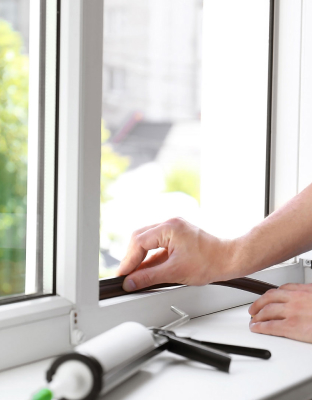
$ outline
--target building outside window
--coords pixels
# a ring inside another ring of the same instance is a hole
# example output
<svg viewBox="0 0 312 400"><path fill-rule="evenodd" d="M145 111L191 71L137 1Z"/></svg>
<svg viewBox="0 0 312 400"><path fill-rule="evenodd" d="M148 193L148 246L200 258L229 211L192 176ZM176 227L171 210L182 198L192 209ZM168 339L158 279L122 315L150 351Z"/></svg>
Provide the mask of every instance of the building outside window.
<svg viewBox="0 0 312 400"><path fill-rule="evenodd" d="M197 0L179 1L149 1L141 0L134 2L123 0L117 3L111 0L104 3L103 92L102 115L103 119L102 160L101 246L100 257L100 277L114 276L115 267L124 254L132 232L139 227L178 215L183 216L194 223L199 223L200 183L200 155L201 73L202 1ZM109 156L115 165L109 165Z"/></svg>

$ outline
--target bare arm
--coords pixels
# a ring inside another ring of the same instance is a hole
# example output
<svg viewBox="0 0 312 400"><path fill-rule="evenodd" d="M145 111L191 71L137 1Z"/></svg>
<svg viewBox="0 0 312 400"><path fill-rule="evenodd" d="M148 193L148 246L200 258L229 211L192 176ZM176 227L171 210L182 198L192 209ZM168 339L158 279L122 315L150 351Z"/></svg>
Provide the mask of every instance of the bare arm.
<svg viewBox="0 0 312 400"><path fill-rule="evenodd" d="M245 275L289 259L312 248L312 183L307 188L265 219L248 233L242 237L237 239L237 268L235 264L233 269L238 268L240 274Z"/></svg>
<svg viewBox="0 0 312 400"><path fill-rule="evenodd" d="M312 184L278 210L270 215L245 235L233 240L221 240L205 232L181 219L177 218L136 231L133 235L127 253L120 266L119 275L129 275L125 280L124 289L129 291L160 283L178 283L194 285L203 285L218 280L224 280L249 274L288 259L312 248ZM161 249L157 254L144 261L149 249Z"/></svg>
<svg viewBox="0 0 312 400"><path fill-rule="evenodd" d="M201 285L218 280L225 280L236 277L243 276L289 259L312 248L312 184L278 210L269 216L245 235L233 240L221 240L178 218L167 221L163 223L143 228L133 234L126 256L120 266L119 275L128 275L124 282L124 289L129 291L160 283L177 283L195 285ZM281 336L312 343L312 284L308 285L288 284L276 289L270 290L253 303L248 312L253 316L250 326L252 332ZM145 260L148 250L160 248L158 252L150 258Z"/></svg>

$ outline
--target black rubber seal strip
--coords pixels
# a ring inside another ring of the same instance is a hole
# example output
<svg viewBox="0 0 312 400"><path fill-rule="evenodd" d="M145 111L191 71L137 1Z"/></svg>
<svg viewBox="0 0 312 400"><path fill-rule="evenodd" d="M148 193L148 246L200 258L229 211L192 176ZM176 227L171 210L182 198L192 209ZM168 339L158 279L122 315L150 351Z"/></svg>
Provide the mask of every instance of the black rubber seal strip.
<svg viewBox="0 0 312 400"><path fill-rule="evenodd" d="M269 283L246 277L242 277L225 281L221 281L210 283L213 285L217 285L230 287L242 290L261 295L267 291L271 289L275 289L278 287ZM99 292L100 300L129 294L130 293L123 290L122 286L125 276L109 279L104 279L100 280L99 287ZM152 286L131 293L145 292L149 290L156 289L172 287L181 285L177 283L165 283L161 284Z"/></svg>

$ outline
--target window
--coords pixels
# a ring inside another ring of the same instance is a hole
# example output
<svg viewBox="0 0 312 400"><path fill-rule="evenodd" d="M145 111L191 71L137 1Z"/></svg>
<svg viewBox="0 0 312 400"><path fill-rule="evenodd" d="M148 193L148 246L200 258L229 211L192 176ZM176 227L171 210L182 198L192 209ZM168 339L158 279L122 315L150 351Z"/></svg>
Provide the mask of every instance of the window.
<svg viewBox="0 0 312 400"><path fill-rule="evenodd" d="M137 228L178 215L199 224L200 178L201 47L203 1L194 0L165 2L125 1L119 2L117 10L114 1L106 1L104 5L103 83L102 121L101 198L100 278L113 276L119 260L123 257L132 232Z"/></svg>
<svg viewBox="0 0 312 400"><path fill-rule="evenodd" d="M263 219L265 204L265 170L267 126L268 77L272 71L268 61L269 45L270 1L247 2L243 0L236 2L225 1L210 3L206 21L207 50L204 56L203 69L207 72L204 76L203 89L203 103L205 108L203 114L203 131L208 133L203 135L203 178L202 193L204 226L214 235L230 238L242 235ZM249 16L241 21L239 14L245 14Z"/></svg>
<svg viewBox="0 0 312 400"><path fill-rule="evenodd" d="M270 35L270 14L273 19L273 2L259 0L251 3L246 0L211 2L192 0L165 2L127 1L119 2L119 11L123 16L123 29L127 32L126 36L111 33L104 36L103 69L111 71L111 75L103 74L102 131L102 153L100 247L100 278L112 277L119 260L123 258L132 233L135 229L162 221L174 216L180 216L220 237L234 237L244 233L263 218L265 205L266 147L268 134L270 139L271 106L268 108L268 85L270 106L271 104L272 59L268 57L273 47L273 30ZM123 80L117 71L127 74L126 89L118 99L106 89L115 81L116 90ZM110 26L115 2L106 0L104 7L104 21Z"/></svg>
<svg viewBox="0 0 312 400"><path fill-rule="evenodd" d="M56 18L56 2L31 2L6 1L0 0L1 53L0 100L1 117L0 176L1 197L0 204L0 302L16 300L28 295L44 295L53 293L53 258L55 155L56 71L56 33L57 29Z"/></svg>
<svg viewBox="0 0 312 400"><path fill-rule="evenodd" d="M1 116L0 185L1 189L0 212L0 274L1 278L0 291L0 298L21 293L24 293L26 260L25 248L26 238L26 214L27 176L25 172L27 165L27 130L28 108L28 61L26 53L28 49L28 38L26 34L22 40L21 34L14 30L12 25L18 25L18 20L13 5L5 2L0 9L1 49L1 76L0 80L1 90Z"/></svg>
<svg viewBox="0 0 312 400"><path fill-rule="evenodd" d="M30 17L36 16L30 23L30 55L32 44L37 43L37 57L43 41L47 47L52 42L50 49L41 54L45 54L45 58L50 57L50 62L45 61L45 68L35 63L37 69L30 68L30 75L29 86L33 87L30 82L32 78L36 85L42 89L46 86L46 91L44 97L41 91L34 91L42 101L32 102L38 106L29 107L28 118L40 127L29 131L29 135L34 132L40 132L39 138L44 138L44 142L39 141L37 158L33 157L28 161L28 186L31 175L35 179L37 175L29 171L29 161L33 162L33 166L38 165L39 170L44 172L44 179L38 179L38 199L42 199L39 205L43 211L44 219L40 217L36 204L27 198L27 206L33 204L33 216L37 219L39 228L36 233L41 232L42 247L36 247L41 251L43 262L43 278L46 271L52 271L54 250L53 241L57 244L57 252L54 258L56 262L55 295L32 299L22 302L0 305L0 350L2 356L0 360L0 369L8 368L20 364L62 353L68 351L83 338L87 339L126 320L131 320L143 323L147 326L167 324L175 318L170 311L170 307L173 303L194 317L252 301L256 297L248 293L244 293L233 289L208 285L204 287L180 287L165 291L141 293L99 301L99 249L101 249L101 258L105 255L110 262L112 271L119 258L109 241L114 243L114 234L101 241L101 247L99 238L100 222L100 199L102 194L102 203L107 204L111 199L104 196L100 189L101 175L101 152L105 154L105 161L116 158L116 153L123 161L127 158L127 174L131 168L135 169L128 154L124 154L116 147L124 142L112 141L117 137L124 139L123 132L117 122L122 119L131 92L137 85L133 83L133 77L126 69L127 65L113 58L113 53L105 44L105 32L103 46L103 36L105 21L105 11L102 0L87 1L79 0L58 2L38 0L33 0L30 4L36 12L30 11ZM189 14L197 21L200 16L203 3L203 48L209 49L211 64L208 57L203 52L203 65L209 65L202 68L202 83L194 77L192 88L196 94L199 86L203 88L202 99L202 107L198 108L201 103L182 96L186 89L177 89L170 92L171 88L166 79L162 84L167 90L152 98L153 110L147 111L137 107L133 100L134 114L129 115L131 124L145 128L147 123L163 124L177 120L182 121L185 115L188 119L193 118L198 122L198 111L201 110L201 122L204 127L201 143L203 169L199 170L202 189L200 199L200 222L204 226L213 216L213 212L218 213L224 209L223 203L225 196L230 196L234 203L229 205L238 204L237 214L244 208L238 202L238 191L241 191L241 197L247 206L253 199L253 191L257 192L262 200L255 204L256 216L263 215L264 205L264 188L265 158L261 158L261 168L255 172L261 174L256 186L252 180L247 179L250 175L244 173L244 169L235 174L230 169L234 165L232 161L238 158L247 159L249 168L257 168L260 164L260 159L246 152L245 142L254 149L255 145L246 134L247 120L243 120L242 124L233 123L241 120L238 115L244 114L244 110L248 110L255 116L255 111L250 105L255 101L259 101L260 114L256 124L252 121L259 131L259 144L262 153L265 157L266 116L266 90L261 86L261 94L257 92L259 82L255 79L247 82L255 81L254 92L243 86L239 86L236 81L240 76L242 84L244 80L239 67L237 54L245 60L246 67L252 65L252 61L246 57L247 52L257 58L260 53L253 54L253 48L245 47L248 42L245 36L251 36L257 24L251 24L248 18L255 15L255 10L249 7L263 7L266 16L264 33L267 42L268 35L269 11L269 2L264 6L262 1L252 2L240 0L235 2L236 8L231 8L233 1L223 0L216 2L212 0L206 0L202 3L188 0L163 2L144 2L145 5L152 3L154 12L161 20L164 14L157 14L158 3L163 3L167 5L166 18L167 23L174 7L180 7L182 3L187 8L196 4L196 12ZM312 16L310 6L304 1L301 9L301 2L295 2L284 0L275 4L275 29L280 26L295 18L297 22L291 27L294 31L292 36L295 42L293 52L294 66L301 59L301 81L298 83L297 74L289 75L289 79L301 86L300 109L300 118L301 126L305 133L310 131L309 122L310 99L309 95L311 86L307 77L307 72L311 70L310 62L311 36L308 31ZM124 97L120 101L122 108L118 109L114 98L108 98L109 92L105 92L105 81L103 92L101 85L103 74L105 79L105 61L109 68L120 68L125 70L126 76L124 83ZM289 281L296 282L303 282L303 269L295 265L289 265L284 268L279 268L261 272L256 275L260 278L279 284ZM272 158L274 162L276 111L277 106L280 118L284 115L288 117L293 108L285 109L280 99L282 92L276 90L276 72L274 68L273 80L272 145ZM224 188L225 171L221 170L223 160L228 163L228 168L233 184L233 189L229 194ZM275 35L274 52L273 62L282 65L285 51L278 50L278 44L281 36ZM127 1L127 8L121 11L124 31L120 33L128 38L130 34L126 22L133 3ZM46 28L46 41L43 34L39 35L38 26L42 27L44 5L47 13ZM263 74L259 79L267 79L268 61L268 46L266 42L266 53L263 62ZM191 136L187 133L188 140L187 153L196 144L195 133ZM240 92L235 97L231 88L226 92L226 87L232 80ZM59 69L54 67L57 65L55 56L58 46L56 46L58 38L60 46ZM208 156L215 160L216 164L209 169L204 167ZM101 225L102 233L108 226L108 221L102 212ZM181 19L175 18L171 19L177 25L186 18L184 9L179 15ZM134 33L140 36L144 25L141 19L142 25L136 24L137 29ZM221 137L227 145L226 152L220 150ZM223 225L235 226L235 220L230 221L225 213L224 217L228 223ZM167 121L162 121L160 112L168 111ZM242 41L231 42L231 38L237 38L237 32L241 33ZM113 40L115 28L109 28L109 40ZM59 129L58 146L54 147L55 133ZM57 16L61 16L60 21L60 30L55 30ZM214 96L218 94L218 86L213 84L218 81L222 96L216 97L214 102ZM185 110L188 105L193 105L192 114L187 114ZM170 153L172 157L184 153L179 146L176 153ZM110 57L103 60L103 47L105 52L110 50ZM206 75L207 69L214 71L213 79ZM225 109L224 114L214 108L217 104ZM55 196L57 200L57 214L52 206ZM192 60L199 63L199 49ZM54 158L57 160L58 175L54 171ZM271 182L271 194L275 192L274 178ZM168 110L163 106L164 94L171 94L165 97ZM115 219L117 226L121 219L120 215L116 214ZM218 41L220 37L222 46L218 47L213 43ZM217 175L221 171L219 182L215 179L213 172ZM41 85L43 77L42 71L45 71L45 85ZM172 79L172 84L180 75L181 70ZM139 90L135 93L140 101L142 94ZM32 36L32 30L37 26L37 35ZM212 146L216 145L217 156L213 154ZM158 80L160 69L153 71ZM309 144L307 140L304 152L308 153ZM161 38L155 37L151 42L155 44ZM35 191L28 191L27 196L34 196ZM136 64L136 71L140 72L142 66ZM116 237L124 232L120 229L116 231ZM160 152L160 147L155 147L152 152ZM57 176L57 192L53 191ZM206 18L212 20L210 25L205 23ZM228 74L233 74L234 70L237 74L232 75L233 79L229 79ZM227 37L231 47L226 49ZM177 93L182 93L180 97L170 96ZM231 154L230 149L235 149L235 157ZM198 21L197 26L197 35L201 25ZM229 26L232 26L231 37L229 37ZM106 1L105 6L110 8L110 2ZM174 45L171 54L176 56ZM103 192L112 197L113 192ZM119 26L120 22L114 22L113 26ZM44 109L39 112L38 103ZM215 207L218 197L221 203ZM53 282L50 274L47 282ZM233 18L234 12L238 14L237 19ZM245 196L248 190L252 192L249 196ZM104 167L115 173L115 169ZM217 56L223 61L218 64ZM234 131L236 142L231 136ZM55 103L56 98L59 102L58 108ZM213 135L218 128L219 135ZM136 148L133 154L141 152ZM237 101L240 94L242 103ZM52 235L52 227L57 235ZM45 169L41 167L44 159ZM218 226L215 220L214 225L217 230ZM139 18L141 14L133 12ZM182 52L190 47L188 43L186 47ZM161 65L161 71L167 72ZM116 131L112 130L115 122ZM249 68L245 71L248 77ZM27 209L27 220L30 215ZM239 27L239 31L235 31L235 27ZM226 142L226 134L230 141ZM226 118L232 123L227 124ZM47 95L48 89L52 95ZM306 158L300 158L301 163ZM57 224L52 224L56 218ZM44 221L43 232L41 224ZM105 267L104 274L109 269ZM302 18L303 11L306 19ZM181 68L185 65L181 61ZM57 83L59 72L59 86ZM249 101L246 103L247 93ZM212 143L215 136L216 143ZM302 33L297 36L298 30ZM301 52L295 49L302 48ZM108 286L111 281L107 279ZM120 16L115 18L120 21ZM213 18L219 23L214 23ZM187 35L186 30L182 35ZM210 184L205 186L205 181ZM139 104L145 105L145 101ZM107 130L110 130L110 138ZM229 24L234 22L235 26ZM124 197L129 194L125 192ZM276 2L272 1L271 6ZM213 26L213 31L209 33ZM137 143L141 144L139 139ZM133 182L138 185L137 181ZM109 246L105 247L108 242Z"/></svg>

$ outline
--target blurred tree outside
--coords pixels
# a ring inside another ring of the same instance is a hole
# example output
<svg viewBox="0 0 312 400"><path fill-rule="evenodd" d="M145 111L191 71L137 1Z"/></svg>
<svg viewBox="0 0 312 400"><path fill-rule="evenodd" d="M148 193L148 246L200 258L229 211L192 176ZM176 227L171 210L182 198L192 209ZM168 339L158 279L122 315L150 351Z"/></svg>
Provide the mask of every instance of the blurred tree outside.
<svg viewBox="0 0 312 400"><path fill-rule="evenodd" d="M176 164L165 177L165 181L166 187L165 192L182 192L187 194L196 199L200 204L200 174L198 170L190 168L186 165L180 164Z"/></svg>
<svg viewBox="0 0 312 400"><path fill-rule="evenodd" d="M28 56L22 54L23 42L20 34L12 29L6 21L0 19L0 296L20 293L24 293L26 251L25 247L26 237L26 206L27 184L27 147L28 113Z"/></svg>
<svg viewBox="0 0 312 400"><path fill-rule="evenodd" d="M130 162L128 157L122 156L117 153L113 151L112 147L107 142L110 137L110 131L106 128L103 120L102 119L101 130L101 193L101 205L111 199L110 195L108 193L108 189L109 185L115 181L128 167Z"/></svg>
<svg viewBox="0 0 312 400"><path fill-rule="evenodd" d="M109 193L109 187L120 175L126 171L130 163L129 157L122 156L115 152L113 150L108 141L110 137L110 131L106 128L103 120L102 119L101 130L101 205L113 199ZM115 271L110 269L106 268L101 251L99 253L99 278L107 278L115 276ZM108 234L107 241L113 241L116 239L113 234ZM101 249L105 251L110 249L108 249ZM100 223L100 231L102 226Z"/></svg>
<svg viewBox="0 0 312 400"><path fill-rule="evenodd" d="M21 35L12 29L9 23L0 19L0 296L24 293L26 257L26 227L27 175L27 148L28 126L28 93L29 71L28 55L22 54L23 45ZM102 141L101 152L101 204L111 199L108 193L108 187L121 174L126 170L129 164L128 158L115 153L107 142L110 136L109 130L105 128L104 120L102 122L101 137Z"/></svg>
<svg viewBox="0 0 312 400"><path fill-rule="evenodd" d="M27 148L28 126L28 95L29 69L28 56L22 53L23 45L21 35L12 29L9 23L0 19L0 296L24 293L25 276L26 244L26 210L27 188ZM108 141L110 133L102 120L101 135L101 205L111 200L108 188L120 175L126 171L130 163L129 158L114 152ZM198 171L192 170L182 165L177 165L165 176L166 192L180 191L192 196L199 202L199 193L200 179Z"/></svg>

